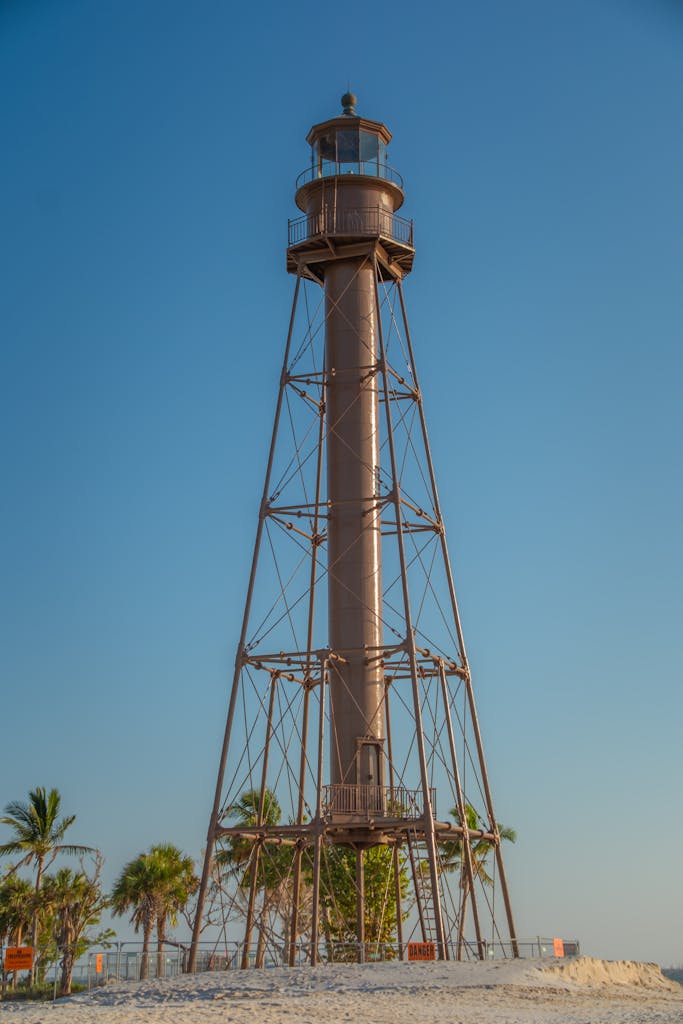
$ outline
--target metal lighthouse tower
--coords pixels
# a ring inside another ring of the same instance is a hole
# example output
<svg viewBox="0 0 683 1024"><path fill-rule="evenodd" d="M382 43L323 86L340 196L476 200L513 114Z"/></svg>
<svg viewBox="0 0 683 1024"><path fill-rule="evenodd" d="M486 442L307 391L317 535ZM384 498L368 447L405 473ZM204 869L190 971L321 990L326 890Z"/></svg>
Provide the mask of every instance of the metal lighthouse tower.
<svg viewBox="0 0 683 1024"><path fill-rule="evenodd" d="M205 934L222 935L214 944L240 966L408 956L408 948L444 959L518 953L501 849L457 603L402 288L414 260L413 224L398 214L404 200L403 181L386 160L391 135L384 124L357 115L354 95L344 95L341 114L309 130L310 164L298 178L295 199L302 215L289 223L287 268L296 280L260 511L194 928L190 968L200 966Z"/></svg>

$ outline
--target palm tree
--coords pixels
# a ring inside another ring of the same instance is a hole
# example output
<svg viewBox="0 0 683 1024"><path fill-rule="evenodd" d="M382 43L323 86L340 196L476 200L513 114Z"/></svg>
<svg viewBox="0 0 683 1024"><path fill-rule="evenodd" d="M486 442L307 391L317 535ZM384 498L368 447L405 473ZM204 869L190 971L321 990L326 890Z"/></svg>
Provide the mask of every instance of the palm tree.
<svg viewBox="0 0 683 1024"><path fill-rule="evenodd" d="M265 953L267 912L272 908L277 894L281 891L287 873L280 846L275 850L258 849L254 840L237 836L229 838L216 856L217 865L230 867L232 873L241 876L238 883L241 890L248 890L251 885L254 857L258 857L255 885L263 892L263 904L258 923L258 940L255 961L256 968L264 965ZM277 825L281 818L281 809L276 796L271 790L266 789L263 798L263 809L261 809L261 790L251 789L243 793L237 802L228 809L227 816L236 821L239 826L247 830L255 829L259 824ZM246 947L242 964L246 967ZM287 860L288 867L291 855Z"/></svg>
<svg viewBox="0 0 683 1024"><path fill-rule="evenodd" d="M441 864L442 870L450 872L461 869L462 906L459 924L457 960L461 960L464 941L467 902L471 889L469 877L463 869L465 854L463 839L445 841L441 846L442 853ZM487 870L487 860L495 844L490 839L480 838L470 844L470 854L473 880L479 879L484 886L493 886L493 880ZM472 805L468 804L465 807L465 827L471 831L479 830L481 826L478 814ZM516 842L516 833L514 829L497 824L496 828L501 841ZM450 810L450 814L459 825L461 822L461 816L456 806Z"/></svg>
<svg viewBox="0 0 683 1024"><path fill-rule="evenodd" d="M161 902L160 891L163 881L160 865L147 853L143 853L126 864L114 885L111 895L111 907L114 916L121 916L131 911L130 921L133 925L136 933L142 928L143 942L140 975L141 980L148 976L148 967L149 945L153 929L159 915Z"/></svg>
<svg viewBox="0 0 683 1024"><path fill-rule="evenodd" d="M150 851L150 855L156 861L159 872L159 887L156 922L157 940L157 977L163 974L163 947L166 940L166 933L168 922L173 928L177 923L177 916L185 907L188 901L199 885L199 880L194 871L194 862L191 857L185 855L175 846L169 843L153 846Z"/></svg>
<svg viewBox="0 0 683 1024"><path fill-rule="evenodd" d="M143 944L140 971L141 980L149 976L149 947L153 929L157 927L158 949L158 970L161 971L161 952L165 938L167 921L175 923L177 912L183 908L198 885L192 859L184 856L178 848L170 844L159 844L126 864L115 884L111 896L112 913L117 917L131 912L130 920L137 932L142 928Z"/></svg>
<svg viewBox="0 0 683 1024"><path fill-rule="evenodd" d="M35 864L35 893L37 897L40 892L44 869L61 853L80 855L92 852L91 847L62 843L65 834L75 820L75 815L67 816L58 821L62 798L57 790L52 788L48 794L44 787L38 787L29 793L29 802L13 801L6 806L0 821L14 830L14 837L10 842L0 845L0 856L22 855L20 861L14 866L13 871L24 865ZM36 905L32 920L32 944L35 950L38 939L38 910ZM35 967L31 969L30 983L33 983Z"/></svg>

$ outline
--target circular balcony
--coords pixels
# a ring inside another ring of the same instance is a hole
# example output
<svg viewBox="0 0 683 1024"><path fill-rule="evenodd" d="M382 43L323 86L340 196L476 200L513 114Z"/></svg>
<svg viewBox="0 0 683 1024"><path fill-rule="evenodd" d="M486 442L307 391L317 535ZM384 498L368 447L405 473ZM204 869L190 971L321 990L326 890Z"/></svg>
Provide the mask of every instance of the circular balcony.
<svg viewBox="0 0 683 1024"><path fill-rule="evenodd" d="M351 175L358 175L383 179L390 182L403 190L403 179L398 172L386 164L375 159L361 160L356 161L345 161L341 162L328 160L324 160L320 163L309 167L296 178L296 190L311 182L323 178Z"/></svg>
<svg viewBox="0 0 683 1024"><path fill-rule="evenodd" d="M300 261L308 264L314 258L321 265L342 254L345 248L374 239L380 243L388 258L404 274L411 271L414 258L413 221L398 216L380 205L373 206L345 207L327 206L318 212L304 215L288 222L287 270L295 274Z"/></svg>
<svg viewBox="0 0 683 1024"><path fill-rule="evenodd" d="M373 207L344 208L328 207L317 213L305 215L288 221L288 247L295 246L312 238L329 236L357 238L376 237L399 243L405 246L413 247L413 222L390 212L378 205Z"/></svg>

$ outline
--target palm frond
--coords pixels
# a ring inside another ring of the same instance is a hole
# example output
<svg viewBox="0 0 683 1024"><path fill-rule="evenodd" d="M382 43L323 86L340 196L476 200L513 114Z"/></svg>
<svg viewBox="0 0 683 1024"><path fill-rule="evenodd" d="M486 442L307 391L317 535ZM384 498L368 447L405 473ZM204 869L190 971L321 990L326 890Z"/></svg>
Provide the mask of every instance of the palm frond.
<svg viewBox="0 0 683 1024"><path fill-rule="evenodd" d="M88 846L73 844L61 844L56 847L57 852L72 855L78 855L91 853L95 853L97 849Z"/></svg>
<svg viewBox="0 0 683 1024"><path fill-rule="evenodd" d="M24 847L18 840L14 840L0 846L0 856L11 856L24 851Z"/></svg>
<svg viewBox="0 0 683 1024"><path fill-rule="evenodd" d="M4 816L0 819L0 823L13 827L19 825L27 828L32 829L34 821L30 806L20 801L12 801L6 805L4 812Z"/></svg>

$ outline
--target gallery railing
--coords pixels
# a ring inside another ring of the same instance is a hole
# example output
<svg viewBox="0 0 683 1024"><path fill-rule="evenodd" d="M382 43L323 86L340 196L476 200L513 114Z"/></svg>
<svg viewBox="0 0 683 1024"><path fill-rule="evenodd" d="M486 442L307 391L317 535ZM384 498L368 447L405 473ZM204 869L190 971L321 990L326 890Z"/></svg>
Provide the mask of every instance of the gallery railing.
<svg viewBox="0 0 683 1024"><path fill-rule="evenodd" d="M325 815L342 814L365 814L377 817L408 819L418 819L422 817L424 808L423 791L397 787L393 788L366 784L332 784L324 787L323 800L323 810ZM430 798L433 814L436 809L436 789L431 789Z"/></svg>
<svg viewBox="0 0 683 1024"><path fill-rule="evenodd" d="M305 169L296 179L296 189L310 182L323 178L351 175L359 175L371 177L378 177L391 182L403 189L403 179L397 171L376 159L368 159L349 162L323 161L322 166L311 166Z"/></svg>
<svg viewBox="0 0 683 1024"><path fill-rule="evenodd" d="M317 213L306 215L289 221L288 243L290 247L319 236L375 237L380 238L384 237L408 246L413 247L413 222L390 212L381 206L350 208L340 208L330 206Z"/></svg>

